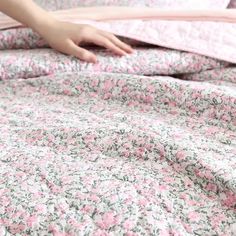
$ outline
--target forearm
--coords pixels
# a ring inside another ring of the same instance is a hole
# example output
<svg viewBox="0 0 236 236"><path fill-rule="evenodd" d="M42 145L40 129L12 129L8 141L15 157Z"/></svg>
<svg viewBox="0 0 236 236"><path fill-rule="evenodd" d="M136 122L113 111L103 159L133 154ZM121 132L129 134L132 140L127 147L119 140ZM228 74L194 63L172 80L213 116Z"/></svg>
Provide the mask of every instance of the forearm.
<svg viewBox="0 0 236 236"><path fill-rule="evenodd" d="M31 0L0 0L0 11L1 11L7 15L27 26L39 32L41 27L44 25L51 24L54 20L53 16L48 12L43 9Z"/></svg>

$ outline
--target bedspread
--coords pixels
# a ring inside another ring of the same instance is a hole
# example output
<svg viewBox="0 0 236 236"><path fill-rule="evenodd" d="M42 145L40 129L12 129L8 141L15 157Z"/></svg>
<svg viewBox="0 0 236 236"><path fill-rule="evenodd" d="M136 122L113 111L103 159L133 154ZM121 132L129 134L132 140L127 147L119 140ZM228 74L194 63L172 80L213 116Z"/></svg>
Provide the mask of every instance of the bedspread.
<svg viewBox="0 0 236 236"><path fill-rule="evenodd" d="M98 56L99 64L90 64L54 51L36 34L28 29L19 28L0 31L0 185L0 235L35 235L74 236L78 235L109 236L125 235L130 236L150 235L155 236L186 236L190 235L223 236L236 236L236 66L229 60L224 61L202 55L153 45L125 38L121 38L134 46L136 52L121 58L101 48L90 47Z"/></svg>

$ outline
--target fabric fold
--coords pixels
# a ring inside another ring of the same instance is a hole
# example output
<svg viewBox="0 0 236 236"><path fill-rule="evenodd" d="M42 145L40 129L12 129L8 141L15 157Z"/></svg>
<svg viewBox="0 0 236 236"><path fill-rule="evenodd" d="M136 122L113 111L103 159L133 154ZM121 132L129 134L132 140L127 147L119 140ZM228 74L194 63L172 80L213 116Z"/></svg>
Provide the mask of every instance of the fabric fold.
<svg viewBox="0 0 236 236"><path fill-rule="evenodd" d="M119 7L90 7L88 8L78 8L58 11L52 12L52 15L59 20L69 22L75 22L75 23L79 20L91 20L100 21L123 20L137 19L144 20L154 20L185 21L204 21L223 22L236 23L236 9L212 10L165 10L157 8L141 8ZM14 20L7 16L2 15L0 19L0 29L5 29L9 28L22 26L22 24ZM103 13L106 12L106 14Z"/></svg>

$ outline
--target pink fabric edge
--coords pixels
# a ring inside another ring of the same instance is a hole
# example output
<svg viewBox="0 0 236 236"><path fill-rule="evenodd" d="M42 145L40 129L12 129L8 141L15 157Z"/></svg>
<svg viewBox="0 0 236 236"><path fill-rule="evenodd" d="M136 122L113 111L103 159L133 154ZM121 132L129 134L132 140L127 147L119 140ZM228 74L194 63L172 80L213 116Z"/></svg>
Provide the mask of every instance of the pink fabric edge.
<svg viewBox="0 0 236 236"><path fill-rule="evenodd" d="M205 10L162 10L155 8L141 8L119 7L94 7L90 8L78 8L59 11L52 12L52 15L58 19L64 21L73 22L77 20L94 20L98 21L117 20L137 19L148 20L169 20L174 21L178 20L185 21L209 21L232 22L236 22L236 10L234 9ZM0 29L5 29L22 25L22 24L14 20L7 16L3 15L0 18ZM104 14L105 11L108 14Z"/></svg>

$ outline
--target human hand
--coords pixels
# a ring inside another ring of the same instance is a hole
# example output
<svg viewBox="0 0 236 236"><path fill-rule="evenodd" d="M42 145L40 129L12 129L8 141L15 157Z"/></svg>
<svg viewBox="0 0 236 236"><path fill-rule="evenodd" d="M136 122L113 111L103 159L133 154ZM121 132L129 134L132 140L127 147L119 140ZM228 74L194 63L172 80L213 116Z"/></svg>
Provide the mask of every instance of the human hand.
<svg viewBox="0 0 236 236"><path fill-rule="evenodd" d="M110 33L100 30L88 25L81 24L77 24L62 22L55 20L46 25L43 25L36 30L41 34L41 35L49 44L50 46L58 51L68 55L72 55L84 61L96 63L97 59L95 54L81 47L80 48L81 44L86 43L90 43L98 45L106 48L121 56L125 55L128 53L132 53L133 49L128 45L119 40L117 37Z"/></svg>

